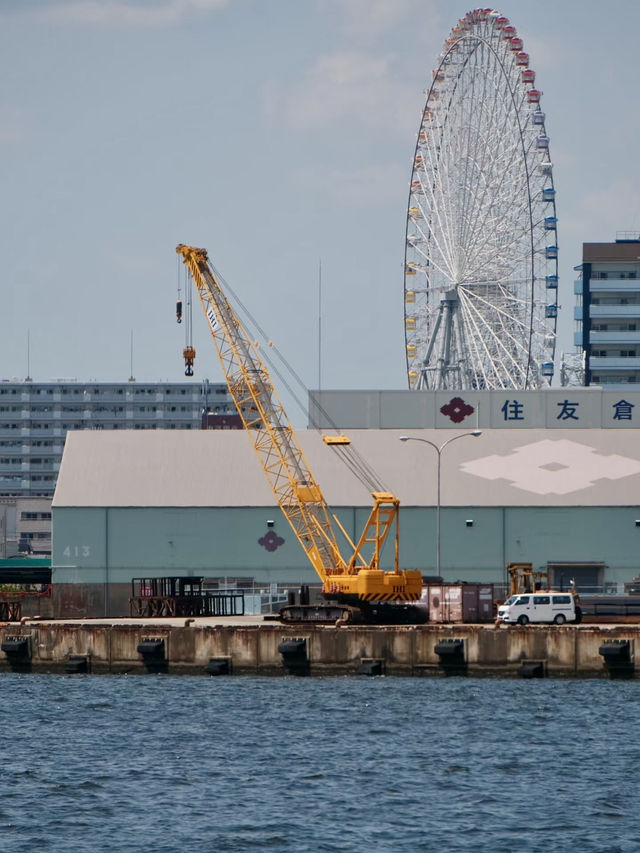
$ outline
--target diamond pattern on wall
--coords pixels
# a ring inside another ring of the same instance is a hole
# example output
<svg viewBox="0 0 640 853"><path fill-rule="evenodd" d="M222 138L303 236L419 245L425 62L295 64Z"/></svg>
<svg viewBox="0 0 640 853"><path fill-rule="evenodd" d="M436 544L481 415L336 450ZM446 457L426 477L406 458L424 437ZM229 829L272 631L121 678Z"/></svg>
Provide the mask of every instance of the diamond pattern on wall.
<svg viewBox="0 0 640 853"><path fill-rule="evenodd" d="M524 491L542 495L549 494L564 495L593 486L598 481L604 479L614 480L640 473L640 460L613 454L605 456L589 445L564 439L560 440L543 440L518 447L504 455L495 454L464 463L460 467L464 472L487 480L505 479L513 486Z"/></svg>

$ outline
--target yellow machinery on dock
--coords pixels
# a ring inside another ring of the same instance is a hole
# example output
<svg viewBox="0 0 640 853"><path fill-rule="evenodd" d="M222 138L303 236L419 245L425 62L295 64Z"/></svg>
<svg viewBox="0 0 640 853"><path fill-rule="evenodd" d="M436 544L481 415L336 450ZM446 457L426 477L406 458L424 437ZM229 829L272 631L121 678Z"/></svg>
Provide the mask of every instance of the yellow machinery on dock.
<svg viewBox="0 0 640 853"><path fill-rule="evenodd" d="M366 621L422 621L419 609L407 606L421 597L422 579L419 570L399 570L398 497L387 491L372 491L374 504L358 542L352 542L335 517L330 514L322 492L312 473L262 360L226 297L210 264L206 250L181 244L176 249L190 273L198 293L231 395L279 506L320 579L324 597L344 605L337 617L346 620L362 618ZM395 558L393 571L383 571L380 566L382 548L393 530L395 541ZM322 436L327 445L349 445L349 439L345 436ZM349 545L350 554L344 557L334 529L335 523ZM311 604L309 614L312 621L323 621L323 613ZM335 621L336 606L327 608L327 620ZM191 367L196 352L191 346L187 368Z"/></svg>
<svg viewBox="0 0 640 853"><path fill-rule="evenodd" d="M519 563L513 562L507 564L507 569L509 577L509 596L514 595L530 593L540 590L546 590L550 588L549 579L549 572L545 570L534 570L532 563Z"/></svg>

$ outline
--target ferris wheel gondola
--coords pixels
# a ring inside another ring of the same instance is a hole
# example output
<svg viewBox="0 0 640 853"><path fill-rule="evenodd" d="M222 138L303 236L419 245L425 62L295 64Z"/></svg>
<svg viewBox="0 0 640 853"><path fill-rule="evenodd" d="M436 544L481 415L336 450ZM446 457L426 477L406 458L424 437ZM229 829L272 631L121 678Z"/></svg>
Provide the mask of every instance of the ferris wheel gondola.
<svg viewBox="0 0 640 853"><path fill-rule="evenodd" d="M426 95L414 156L408 203L405 257L405 335L409 387L416 389L536 389L551 383L556 338L558 266L556 196L542 96L524 44L509 20L496 11L485 9L468 12L450 32Z"/></svg>

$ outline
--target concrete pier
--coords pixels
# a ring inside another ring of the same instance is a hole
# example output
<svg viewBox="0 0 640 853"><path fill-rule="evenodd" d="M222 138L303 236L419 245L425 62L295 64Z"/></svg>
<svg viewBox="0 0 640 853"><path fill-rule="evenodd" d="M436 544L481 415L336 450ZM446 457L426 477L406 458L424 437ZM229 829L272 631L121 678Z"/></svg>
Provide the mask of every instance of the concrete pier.
<svg viewBox="0 0 640 853"><path fill-rule="evenodd" d="M203 619L23 621L19 623L0 623L0 671L123 673L159 672L205 674L212 659L220 662L218 670L232 674L254 674L273 675L304 671L310 675L351 674L367 671L395 675L425 676L455 674L499 676L537 675L567 677L608 677L623 673L628 677L636 677L635 646L640 637L640 624L626 625L535 626L451 625L389 626L317 626L297 627L262 621L260 617L231 617ZM290 647L295 646L297 658L291 657ZM293 645L290 640L304 641Z"/></svg>

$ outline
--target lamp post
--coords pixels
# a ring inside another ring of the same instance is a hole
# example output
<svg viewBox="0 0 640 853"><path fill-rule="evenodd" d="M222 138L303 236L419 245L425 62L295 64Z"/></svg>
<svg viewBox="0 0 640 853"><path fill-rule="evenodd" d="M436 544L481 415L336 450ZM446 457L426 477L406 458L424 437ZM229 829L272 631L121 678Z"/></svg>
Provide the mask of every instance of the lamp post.
<svg viewBox="0 0 640 853"><path fill-rule="evenodd" d="M441 459L442 453L447 446L455 440L470 436L475 437L482 435L482 431L478 429L472 431L456 435L448 439L439 445L427 439L404 435L399 437L399 440L405 442L413 440L427 444L435 450L437 454L437 493L436 516L436 573L439 578L441 575Z"/></svg>

